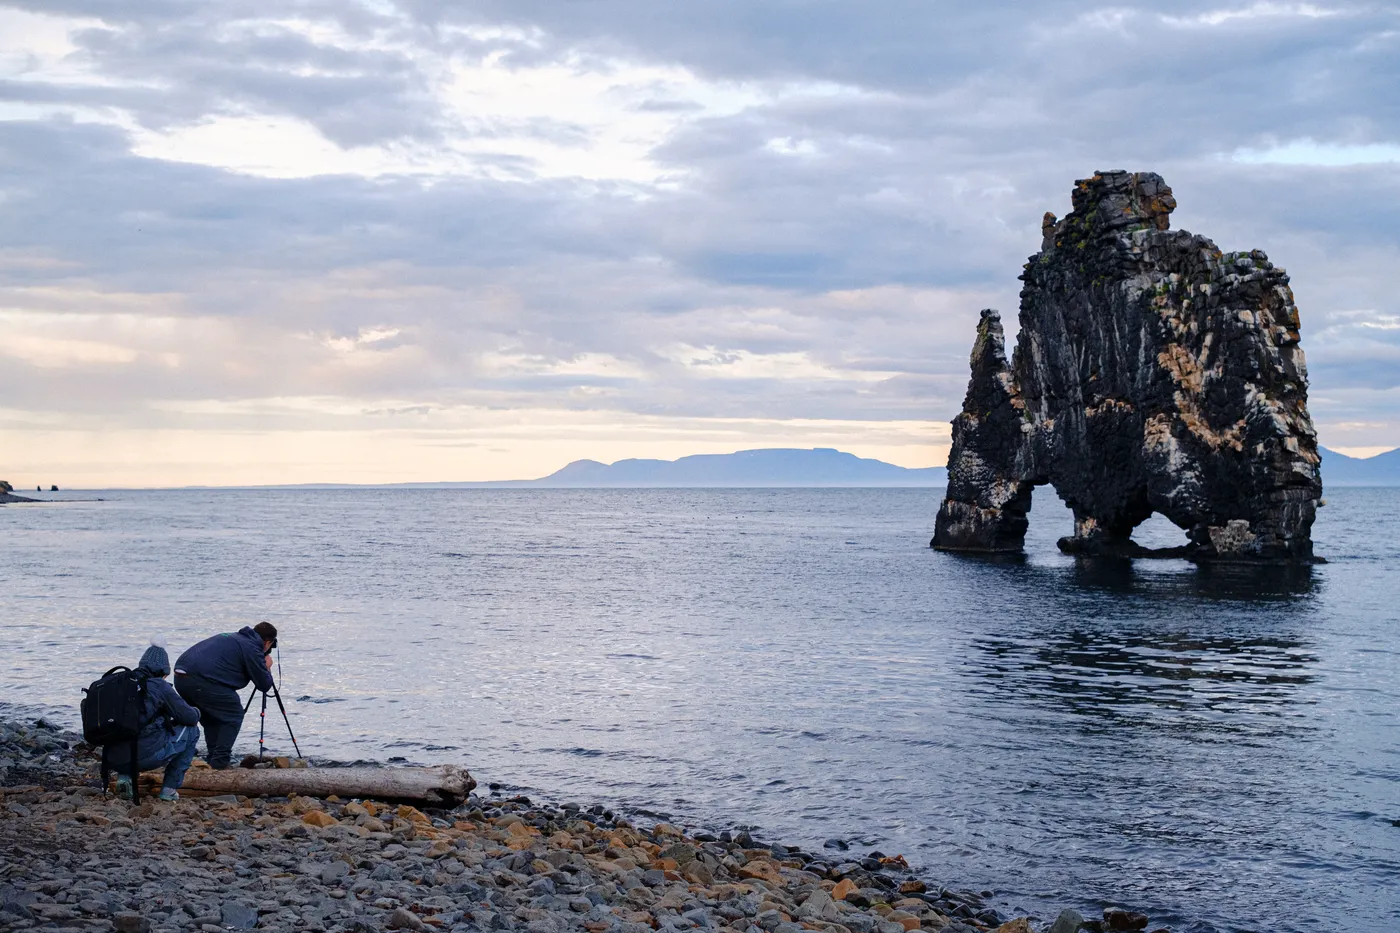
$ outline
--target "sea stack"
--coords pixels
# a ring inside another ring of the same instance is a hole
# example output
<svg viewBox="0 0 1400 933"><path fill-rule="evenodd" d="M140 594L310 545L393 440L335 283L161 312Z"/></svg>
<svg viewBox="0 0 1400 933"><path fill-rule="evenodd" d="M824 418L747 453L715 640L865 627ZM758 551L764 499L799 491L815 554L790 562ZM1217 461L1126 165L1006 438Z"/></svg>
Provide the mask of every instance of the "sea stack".
<svg viewBox="0 0 1400 933"><path fill-rule="evenodd" d="M1297 311L1287 274L1259 251L1223 253L1207 237L1168 229L1173 193L1158 174L1106 171L1075 183L1071 212L1063 219L1044 215L1042 248L1023 267L1017 347L1008 364L999 313L983 310L971 358L972 375L962 410L953 423L947 494L937 515L932 547L947 551L1020 552L1034 485L1050 484L1074 512L1074 534L1059 541L1062 551L1086 555L1152 556L1131 540L1131 531L1155 511L1185 530L1191 544L1175 552L1199 561L1314 561L1310 531L1322 493L1316 435L1306 407L1307 379Z"/></svg>

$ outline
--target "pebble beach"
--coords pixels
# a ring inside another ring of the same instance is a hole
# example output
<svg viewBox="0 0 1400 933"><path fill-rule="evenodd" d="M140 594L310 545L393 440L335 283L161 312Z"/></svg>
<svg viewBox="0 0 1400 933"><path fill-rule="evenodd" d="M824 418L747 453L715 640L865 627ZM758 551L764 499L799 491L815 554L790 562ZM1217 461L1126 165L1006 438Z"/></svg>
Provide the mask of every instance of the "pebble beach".
<svg viewBox="0 0 1400 933"><path fill-rule="evenodd" d="M1032 933L1147 929L1147 916L1115 909L1089 920L1070 908L1051 918L1003 917L985 904L992 892L951 890L916 877L902 857L878 852L815 854L738 832L700 833L662 822L647 826L597 804L545 803L523 797L473 796L451 811L386 801L228 796L131 803L101 792L96 757L78 736L41 721L0 724L0 931L214 931L255 928L320 933L372 933L379 930L524 931L531 933L647 933L652 930L748 933L911 933L917 931Z"/></svg>

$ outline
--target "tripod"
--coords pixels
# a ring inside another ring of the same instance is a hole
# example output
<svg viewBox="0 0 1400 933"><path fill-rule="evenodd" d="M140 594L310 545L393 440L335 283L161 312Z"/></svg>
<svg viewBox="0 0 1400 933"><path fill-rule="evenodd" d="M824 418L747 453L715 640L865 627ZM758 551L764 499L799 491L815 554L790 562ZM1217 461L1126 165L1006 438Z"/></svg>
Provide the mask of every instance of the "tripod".
<svg viewBox="0 0 1400 933"><path fill-rule="evenodd" d="M298 758L303 757L291 726L288 715L276 684L275 683L271 690L286 725ZM259 753L259 762L264 759L264 740L268 693L263 691L260 718ZM259 691L255 690L250 695L244 711L245 715L251 707L254 695Z"/></svg>

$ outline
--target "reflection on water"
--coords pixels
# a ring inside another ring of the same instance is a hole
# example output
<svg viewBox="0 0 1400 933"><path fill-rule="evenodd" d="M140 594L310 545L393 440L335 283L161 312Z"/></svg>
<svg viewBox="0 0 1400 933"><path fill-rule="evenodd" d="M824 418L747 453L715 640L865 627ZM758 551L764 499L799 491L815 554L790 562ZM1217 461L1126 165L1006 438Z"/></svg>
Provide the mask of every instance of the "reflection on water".
<svg viewBox="0 0 1400 933"><path fill-rule="evenodd" d="M1319 581L1313 565L1216 563L1197 566L1184 561L1135 561L1105 558L1073 558L1070 577L1075 586L1108 590L1117 593L1131 593L1157 589L1165 585L1179 594L1209 599L1236 599L1257 601L1293 598L1313 593ZM1164 577L1163 569L1172 572Z"/></svg>
<svg viewBox="0 0 1400 933"><path fill-rule="evenodd" d="M1046 632L1037 637L975 639L970 643L987 657L979 676L996 683L992 703L1005 680L1015 683L1017 705L1030 699L1054 704L1095 721L1118 720L1129 726L1140 725L1148 715L1159 728L1170 728L1174 722L1195 729L1202 715L1235 712L1241 705L1259 705L1261 717L1283 716L1287 705L1298 701L1297 688L1315 680L1306 668L1319 660L1297 641L1269 637L1239 638L1170 633L1158 635L1078 628L1057 633ZM1219 725L1237 730L1246 724L1225 721ZM1249 729L1260 725L1251 720Z"/></svg>
<svg viewBox="0 0 1400 933"><path fill-rule="evenodd" d="M1288 704L1305 701L1296 689L1315 681L1309 667L1319 660L1308 641L1297 634L1313 610L1301 597L1312 594L1318 585L1311 567L1221 565L1197 568L1184 563L1164 574L1160 564L1113 559L1071 558L1066 567L1047 568L1011 563L992 584L1024 591L1077 594L1059 603L1078 603L1084 612L1057 616L1042 612L1014 627L1015 635L973 638L969 644L986 658L976 675L992 683L990 702L1044 701L1088 719L1097 728L1110 721L1137 728L1149 717L1155 728L1203 729L1202 716L1213 716L1204 738L1256 729L1266 723L1219 716L1250 705L1264 719L1285 717ZM1251 626L1237 633L1217 631L1210 623L1214 609L1231 603L1250 611ZM1155 619L1159 624L1144 626L1144 619ZM1014 684L1014 697L1003 688Z"/></svg>
<svg viewBox="0 0 1400 933"><path fill-rule="evenodd" d="M757 824L764 836L816 845L834 835L907 855L937 882L996 889L1001 906L1050 916L1061 906L1132 905L1177 930L1395 931L1400 879L1400 701L1400 523L1395 492L1334 492L1317 525L1318 549L1332 564L1295 569L1067 559L1054 548L1070 519L1051 497L1036 505L1024 558L993 560L938 553L925 547L937 493L917 490L332 490L129 493L51 510L0 510L9 574L0 602L12 638L3 699L74 714L79 687L162 631L174 648L264 616L283 629L284 691L303 747L326 757L465 761L479 777L575 800L595 799L712 825Z"/></svg>

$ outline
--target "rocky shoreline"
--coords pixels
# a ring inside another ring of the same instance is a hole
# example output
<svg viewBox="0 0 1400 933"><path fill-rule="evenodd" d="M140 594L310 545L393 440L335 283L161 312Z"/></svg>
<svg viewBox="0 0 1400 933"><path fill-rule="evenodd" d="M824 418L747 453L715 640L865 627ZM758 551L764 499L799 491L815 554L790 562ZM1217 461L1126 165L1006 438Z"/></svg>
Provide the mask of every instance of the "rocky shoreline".
<svg viewBox="0 0 1400 933"><path fill-rule="evenodd" d="M473 796L453 811L341 799L213 797L133 804L101 794L96 758L79 737L40 720L32 723L0 722L0 931L215 931L252 928L320 933L374 933L381 930L520 931L527 933L649 933L654 930L729 933L915 933L1066 933L1147 929L1144 915L1114 909L1091 921L1068 909L1049 922L1003 917L985 904L989 892L955 891L919 880L900 856L807 853L795 847L757 841L747 832L691 833L663 822L645 827L600 805L542 804L529 799Z"/></svg>

